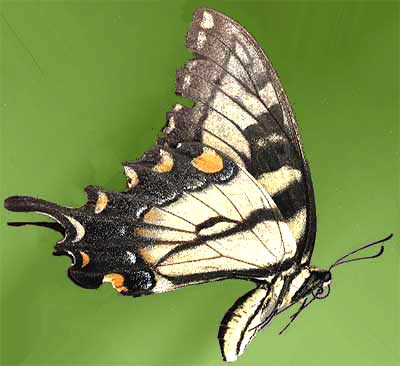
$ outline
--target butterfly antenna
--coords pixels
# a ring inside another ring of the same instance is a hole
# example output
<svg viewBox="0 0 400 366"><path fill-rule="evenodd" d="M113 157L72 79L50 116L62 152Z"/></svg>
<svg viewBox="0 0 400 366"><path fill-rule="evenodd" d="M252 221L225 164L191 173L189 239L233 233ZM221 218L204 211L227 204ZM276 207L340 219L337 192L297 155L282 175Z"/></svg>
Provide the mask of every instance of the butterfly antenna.
<svg viewBox="0 0 400 366"><path fill-rule="evenodd" d="M341 257L334 263L330 266L329 270L339 265L356 261L376 258L382 255L384 251L384 246L382 245L378 253L377 253L373 255L361 257L350 259L345 259L352 255L368 248L385 242L389 240L393 237L393 234L391 234L386 237L380 240L370 243L367 244L357 249L356 249Z"/></svg>

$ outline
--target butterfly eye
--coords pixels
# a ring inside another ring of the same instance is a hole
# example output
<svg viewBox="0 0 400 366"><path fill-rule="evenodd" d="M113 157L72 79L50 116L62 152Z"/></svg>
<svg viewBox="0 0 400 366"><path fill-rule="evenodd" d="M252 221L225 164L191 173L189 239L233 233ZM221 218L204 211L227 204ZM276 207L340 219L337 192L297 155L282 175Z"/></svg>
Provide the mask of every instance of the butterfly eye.
<svg viewBox="0 0 400 366"><path fill-rule="evenodd" d="M325 274L323 279L325 283L330 281L332 277L330 272L328 270Z"/></svg>
<svg viewBox="0 0 400 366"><path fill-rule="evenodd" d="M319 299L323 299L327 297L330 293L330 285L326 286L319 286L315 291L314 289L313 294L314 298Z"/></svg>

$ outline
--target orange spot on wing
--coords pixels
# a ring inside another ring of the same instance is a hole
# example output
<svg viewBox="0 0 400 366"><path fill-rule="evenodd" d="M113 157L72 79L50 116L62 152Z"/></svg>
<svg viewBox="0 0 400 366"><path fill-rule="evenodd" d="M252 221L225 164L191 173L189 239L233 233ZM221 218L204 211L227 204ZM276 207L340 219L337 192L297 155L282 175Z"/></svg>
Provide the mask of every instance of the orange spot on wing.
<svg viewBox="0 0 400 366"><path fill-rule="evenodd" d="M82 259L82 263L81 268L82 268L88 265L90 261L90 258L88 254L82 251L80 251L80 252Z"/></svg>
<svg viewBox="0 0 400 366"><path fill-rule="evenodd" d="M98 197L95 208L95 213L98 214L103 211L106 207L108 202L108 198L106 194L102 192L100 192L98 196Z"/></svg>
<svg viewBox="0 0 400 366"><path fill-rule="evenodd" d="M159 213L158 215L157 209L153 208L151 208L144 216L144 221L148 223L153 223L157 222L159 218Z"/></svg>
<svg viewBox="0 0 400 366"><path fill-rule="evenodd" d="M173 167L174 164L172 156L167 152L163 150L160 150L161 161L156 165L153 168L154 171L161 173L166 173L171 171Z"/></svg>
<svg viewBox="0 0 400 366"><path fill-rule="evenodd" d="M128 288L124 286L123 285L124 281L124 277L120 274L116 273L112 273L108 274L103 277L103 282L111 282L113 287L119 292L127 292L128 290Z"/></svg>
<svg viewBox="0 0 400 366"><path fill-rule="evenodd" d="M215 173L221 171L223 168L223 161L221 157L215 152L211 150L205 150L201 155L197 157L192 160L192 165L198 169L199 170L205 173Z"/></svg>
<svg viewBox="0 0 400 366"><path fill-rule="evenodd" d="M124 167L126 177L127 175L128 181L128 188L131 189L132 189L139 184L139 179L137 174L135 170L132 168L128 166L127 166Z"/></svg>
<svg viewBox="0 0 400 366"><path fill-rule="evenodd" d="M134 232L135 235L141 237L148 237L148 235L150 231L149 229L146 229L142 227L139 227L135 229Z"/></svg>

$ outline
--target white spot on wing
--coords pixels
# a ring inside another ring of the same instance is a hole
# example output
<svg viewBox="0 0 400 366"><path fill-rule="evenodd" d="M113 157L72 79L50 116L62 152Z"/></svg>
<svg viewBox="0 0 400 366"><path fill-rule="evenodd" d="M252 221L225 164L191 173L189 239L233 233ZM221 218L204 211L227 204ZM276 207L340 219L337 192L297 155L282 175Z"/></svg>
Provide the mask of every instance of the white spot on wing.
<svg viewBox="0 0 400 366"><path fill-rule="evenodd" d="M276 93L271 82L268 82L264 88L259 92L260 97L263 99L268 108L269 108L274 105L279 103L278 100Z"/></svg>
<svg viewBox="0 0 400 366"><path fill-rule="evenodd" d="M185 75L183 83L183 90L186 90L190 85L190 79L191 79L190 75Z"/></svg>
<svg viewBox="0 0 400 366"><path fill-rule="evenodd" d="M126 251L126 256L130 263L132 264L136 263L136 258L135 254L129 251Z"/></svg>
<svg viewBox="0 0 400 366"><path fill-rule="evenodd" d="M172 109L175 111L179 111L184 107L180 104L176 104L174 108Z"/></svg>
<svg viewBox="0 0 400 366"><path fill-rule="evenodd" d="M274 133L272 133L266 137L267 142L274 143L283 143L288 141L280 134Z"/></svg>
<svg viewBox="0 0 400 366"><path fill-rule="evenodd" d="M65 216L70 222L74 227L76 231L76 237L71 241L74 243L79 241L83 238L85 234L85 230L81 223L80 223L75 219L69 216L65 215Z"/></svg>
<svg viewBox="0 0 400 366"><path fill-rule="evenodd" d="M204 11L202 19L201 24L200 24L202 28L206 29L210 29L214 27L214 20L212 14L206 11Z"/></svg>
<svg viewBox="0 0 400 366"><path fill-rule="evenodd" d="M203 47L207 39L205 32L201 31L198 33L197 44L197 48L200 49Z"/></svg>
<svg viewBox="0 0 400 366"><path fill-rule="evenodd" d="M68 250L65 251L69 254L69 255L72 260L71 266L74 266L76 263L76 259L74 254L72 254L74 253Z"/></svg>
<svg viewBox="0 0 400 366"><path fill-rule="evenodd" d="M173 116L171 116L168 121L168 125L165 127L164 132L164 133L168 134L174 130L176 126L175 125L175 121Z"/></svg>

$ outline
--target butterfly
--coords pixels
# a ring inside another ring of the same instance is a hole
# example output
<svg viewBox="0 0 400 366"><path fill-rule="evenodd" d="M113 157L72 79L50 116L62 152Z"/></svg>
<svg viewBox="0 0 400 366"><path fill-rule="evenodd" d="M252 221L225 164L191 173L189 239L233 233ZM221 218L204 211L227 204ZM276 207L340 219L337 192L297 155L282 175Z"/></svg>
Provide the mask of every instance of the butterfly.
<svg viewBox="0 0 400 366"><path fill-rule="evenodd" d="M377 257L383 253L384 246L374 255L353 258L355 253L387 241L391 236L363 246L341 257L326 270L310 265L316 234L316 213L311 175L301 142L296 120L280 81L268 58L251 35L235 21L213 9L199 9L194 12L192 25L185 44L195 57L177 71L176 93L194 102L191 108L178 104L167 115L167 123L155 146L139 160L125 162L124 167L128 187L125 192L107 191L95 186L86 187L87 203L79 208L65 207L33 197L13 196L5 200L5 207L11 211L34 212L49 216L54 222L17 222L9 224L16 226L28 224L46 227L59 231L64 237L55 245L54 255L68 255L73 262L67 273L71 280L81 287L95 289L107 281L122 295L137 296L161 293L192 285L227 279L240 279L254 282L255 287L236 301L223 317L218 336L224 361L236 361L256 334L270 324L273 318L295 304L301 305L290 319L290 323L315 300L324 298L329 294L333 268L345 263Z"/></svg>

